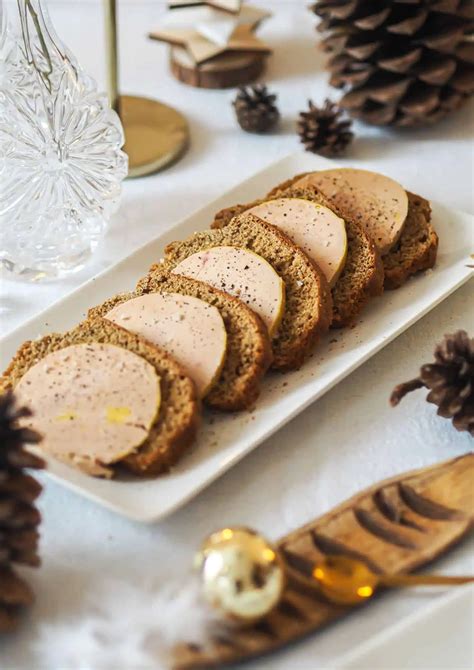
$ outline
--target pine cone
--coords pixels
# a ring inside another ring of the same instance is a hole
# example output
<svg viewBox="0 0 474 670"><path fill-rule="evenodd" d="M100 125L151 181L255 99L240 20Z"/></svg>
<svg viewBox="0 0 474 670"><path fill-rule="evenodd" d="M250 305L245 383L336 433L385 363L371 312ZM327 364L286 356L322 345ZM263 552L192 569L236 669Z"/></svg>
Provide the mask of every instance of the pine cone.
<svg viewBox="0 0 474 670"><path fill-rule="evenodd" d="M322 19L316 29L325 34L322 44L323 49L331 54L328 64L331 85L346 90L339 104L353 116L375 125L415 126L436 122L463 104L474 92L474 45L472 41L474 22L474 2L470 0L380 0L376 3L365 0L317 0L311 10Z"/></svg>
<svg viewBox="0 0 474 670"><path fill-rule="evenodd" d="M469 338L465 331L459 331L452 335L446 335L443 342L435 347L435 364L426 364L421 367L419 377L397 386L392 393L390 401L393 406L397 405L406 394L418 388L425 387L430 391L427 397L427 401L438 405L438 415L452 419L454 427L460 431L468 431L474 438L474 338Z"/></svg>
<svg viewBox="0 0 474 670"><path fill-rule="evenodd" d="M233 103L235 109L238 122L242 129L248 132L261 133L269 130L275 126L279 118L279 112L275 104L277 95L268 93L266 85L256 85L248 88L241 87Z"/></svg>
<svg viewBox="0 0 474 670"><path fill-rule="evenodd" d="M12 567L14 563L36 566L40 563L37 552L38 536L37 528L40 522L40 513L33 503L41 491L41 485L32 477L23 471L27 468L37 469L45 466L41 459L23 449L25 443L37 443L40 438L33 430L16 426L18 419L32 415L27 408L16 408L14 398L10 392L0 397L0 632L9 630L15 627L21 609L32 602L33 596L30 589L15 572Z"/></svg>
<svg viewBox="0 0 474 670"><path fill-rule="evenodd" d="M341 120L342 110L334 103L326 99L323 108L316 107L311 100L308 101L309 111L300 113L297 127L300 138L307 151L327 156L334 156L342 154L353 138L353 134L350 130L351 120Z"/></svg>

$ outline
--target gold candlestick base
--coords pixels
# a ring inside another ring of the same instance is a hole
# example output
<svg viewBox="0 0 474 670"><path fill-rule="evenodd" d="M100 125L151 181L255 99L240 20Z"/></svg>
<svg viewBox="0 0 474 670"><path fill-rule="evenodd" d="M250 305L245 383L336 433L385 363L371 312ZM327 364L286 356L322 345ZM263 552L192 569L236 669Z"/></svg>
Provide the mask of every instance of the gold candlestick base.
<svg viewBox="0 0 474 670"><path fill-rule="evenodd" d="M186 119L176 110L160 102L148 98L124 95L119 97L119 111L125 134L125 141L124 150L129 158L129 177L138 177L158 172L181 157L189 145L189 129Z"/></svg>

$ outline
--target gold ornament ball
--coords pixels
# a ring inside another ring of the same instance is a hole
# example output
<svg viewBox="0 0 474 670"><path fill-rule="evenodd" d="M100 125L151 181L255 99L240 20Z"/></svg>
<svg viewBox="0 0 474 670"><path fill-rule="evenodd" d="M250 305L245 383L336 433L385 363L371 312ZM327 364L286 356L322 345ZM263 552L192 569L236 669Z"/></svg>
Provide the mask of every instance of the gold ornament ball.
<svg viewBox="0 0 474 670"><path fill-rule="evenodd" d="M210 535L205 541L195 559L195 565L201 574L204 596L209 602L229 616L243 622L251 622L259 619L267 614L278 604L285 586L285 572L283 563L276 549L263 537L249 528L225 528Z"/></svg>

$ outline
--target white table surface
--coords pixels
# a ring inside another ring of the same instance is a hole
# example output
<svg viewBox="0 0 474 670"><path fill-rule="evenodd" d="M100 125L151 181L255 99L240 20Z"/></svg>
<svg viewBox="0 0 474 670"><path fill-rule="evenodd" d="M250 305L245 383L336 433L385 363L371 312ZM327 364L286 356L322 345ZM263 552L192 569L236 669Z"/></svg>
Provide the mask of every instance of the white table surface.
<svg viewBox="0 0 474 670"><path fill-rule="evenodd" d="M448 421L438 418L421 391L406 398L398 409L390 409L387 400L393 385L416 374L420 363L430 359L434 343L459 327L474 331L473 282L463 287L185 507L158 525L147 528L124 520L71 493L41 476L46 488L39 504L44 516L41 545L43 568L27 574L37 594L37 603L18 633L0 642L1 668L67 670L76 668L134 670L124 648L119 658L112 650L99 662L88 660L86 649L73 660L67 642L93 607L89 603L108 577L135 585L145 608L149 580L161 585L179 576L190 564L194 549L210 530L233 523L255 526L274 538L320 514L359 489L387 476L461 454L473 448L469 435L457 433ZM275 15L259 32L275 49L265 79L276 92L283 117L279 134L263 137L245 134L237 127L230 104L233 91L202 91L176 83L168 73L166 48L143 37L163 13L164 2L120 0L121 75L124 92L156 97L184 111L191 125L192 145L184 159L162 174L125 183L123 203L100 250L83 271L59 282L32 286L3 278L0 285L2 333L8 332L195 209L270 162L294 151L298 144L294 129L295 117L310 96L320 102L329 92L321 53L315 48L314 22L303 1L257 3L274 9ZM381 171L401 181L407 188L461 210L473 212L473 105L433 128L398 133L355 125L356 138L345 163ZM252 663L247 667L296 670L334 667L338 659L406 615L427 606L445 592L391 594L365 611L282 653ZM104 79L101 1L49 1L51 14L58 32L84 66L101 83ZM473 573L472 542L455 550L436 567L450 573ZM55 657L38 652L39 623L47 625L46 633L53 642ZM408 649L402 668L419 668ZM373 667L384 670L383 652ZM447 643L433 636L432 645ZM122 616L120 611L113 611L111 618Z"/></svg>

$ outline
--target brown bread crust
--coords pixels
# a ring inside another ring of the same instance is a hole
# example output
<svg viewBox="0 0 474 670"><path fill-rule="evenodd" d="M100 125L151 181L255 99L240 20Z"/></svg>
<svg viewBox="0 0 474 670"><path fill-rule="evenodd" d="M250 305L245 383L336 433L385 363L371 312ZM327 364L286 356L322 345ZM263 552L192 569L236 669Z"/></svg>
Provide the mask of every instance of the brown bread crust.
<svg viewBox="0 0 474 670"><path fill-rule="evenodd" d="M381 296L384 289L384 269L382 259L373 242L356 222L346 219L346 230L348 241L348 248L346 262L342 273L332 291L334 309L332 327L341 328L351 325L357 318L371 297Z"/></svg>
<svg viewBox="0 0 474 670"><path fill-rule="evenodd" d="M336 328L347 327L353 323L371 297L383 294L384 280L384 270L382 260L374 244L359 224L349 219L345 219L348 242L347 256L345 266L332 291L333 305L333 314L331 327ZM296 188L292 186L293 182L304 175L299 175L275 188L267 197L245 204L236 205L222 210L216 214L212 228L222 228L229 224L233 217L246 210L268 200L281 197L291 197L307 199L318 203L331 209L343 218L342 214L336 209L318 189L314 187Z"/></svg>
<svg viewBox="0 0 474 670"><path fill-rule="evenodd" d="M385 272L385 288L389 290L399 288L414 274L432 268L436 262L439 239L431 223L431 208L429 202L416 194L408 192L409 206L407 218L399 242L383 259Z"/></svg>
<svg viewBox="0 0 474 670"><path fill-rule="evenodd" d="M309 172L303 172L305 173L300 173L292 177L279 184L272 189L268 192L267 197L272 197L279 193L285 191L293 186L297 181L311 173Z"/></svg>
<svg viewBox="0 0 474 670"><path fill-rule="evenodd" d="M86 343L107 343L122 347L142 357L154 367L160 377L161 395L161 402L159 414L144 443L118 464L139 475L157 475L170 469L187 450L195 439L200 420L199 404L193 382L184 374L181 367L165 352L143 339L104 319L88 319L72 330L62 334L56 333L50 334L38 340L24 342L0 379L0 393L15 387L23 375L36 363L50 353L72 345Z"/></svg>
<svg viewBox="0 0 474 670"><path fill-rule="evenodd" d="M166 249L165 264L170 268L174 267L188 256L198 251L225 245L249 249L261 256L271 264L285 282L286 300L285 310L279 330L272 342L274 357L273 368L281 370L287 370L299 368L321 336L329 328L332 312L332 301L330 291L326 280L318 269L299 248L289 238L276 228L249 214L242 214L226 227L218 230L210 230L196 233L185 241L171 243Z"/></svg>
<svg viewBox="0 0 474 670"><path fill-rule="evenodd" d="M227 348L225 361L220 375L203 401L212 408L224 411L236 411L246 409L254 405L260 393L261 382L272 361L271 343L266 329L260 318L241 301L199 281L165 272L160 264L152 267L148 275L140 280L134 292L118 295L106 301L101 305L90 310L89 316L104 317L115 305L147 293L176 293L196 297L216 307L222 316L227 334Z"/></svg>

